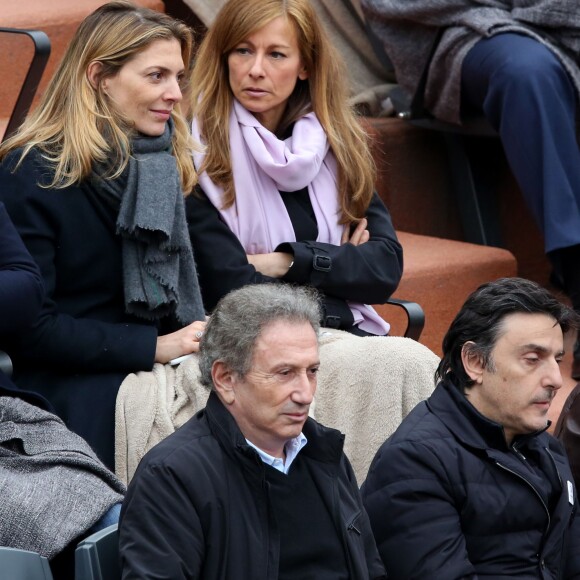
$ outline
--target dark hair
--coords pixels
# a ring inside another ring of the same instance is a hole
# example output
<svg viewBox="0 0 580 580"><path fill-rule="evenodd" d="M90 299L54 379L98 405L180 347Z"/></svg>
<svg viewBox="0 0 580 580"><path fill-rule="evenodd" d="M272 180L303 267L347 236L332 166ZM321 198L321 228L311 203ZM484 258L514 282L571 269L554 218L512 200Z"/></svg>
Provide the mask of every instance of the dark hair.
<svg viewBox="0 0 580 580"><path fill-rule="evenodd" d="M210 388L213 384L211 375L213 363L217 360L221 360L240 377L244 377L250 369L256 342L266 326L279 320L284 320L290 323L308 323L317 335L319 330L320 310L317 291L308 287L297 287L284 284L260 284L245 286L229 293L221 299L210 317L200 343L199 364L202 384Z"/></svg>
<svg viewBox="0 0 580 580"><path fill-rule="evenodd" d="M545 289L536 283L525 279L515 278L503 278L482 285L470 295L453 321L443 340L443 357L435 374L437 382L447 377L461 391L473 384L473 380L466 374L462 361L462 349L466 342L474 342L469 348L473 354L481 357L486 368L493 369L491 353L501 333L505 317L514 313L545 314L553 318L565 333L580 326L580 318L576 312L560 302Z"/></svg>

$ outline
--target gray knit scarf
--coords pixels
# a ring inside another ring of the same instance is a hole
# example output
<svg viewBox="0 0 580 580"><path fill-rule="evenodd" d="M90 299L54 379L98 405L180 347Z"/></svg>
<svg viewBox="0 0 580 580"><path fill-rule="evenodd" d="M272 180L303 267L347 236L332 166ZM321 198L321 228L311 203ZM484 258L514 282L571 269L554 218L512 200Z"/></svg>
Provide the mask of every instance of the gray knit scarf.
<svg viewBox="0 0 580 580"><path fill-rule="evenodd" d="M129 160L128 167L120 178L114 180L103 176L105 171L98 168L92 173L91 184L99 194L113 200L119 207L116 230L123 240L123 269L126 312L148 320L158 320L172 314L182 326L197 320L203 320L205 316L190 239L188 234L183 194L175 157L172 153L173 122L170 118L163 135L156 137L138 136L132 139L132 155Z"/></svg>

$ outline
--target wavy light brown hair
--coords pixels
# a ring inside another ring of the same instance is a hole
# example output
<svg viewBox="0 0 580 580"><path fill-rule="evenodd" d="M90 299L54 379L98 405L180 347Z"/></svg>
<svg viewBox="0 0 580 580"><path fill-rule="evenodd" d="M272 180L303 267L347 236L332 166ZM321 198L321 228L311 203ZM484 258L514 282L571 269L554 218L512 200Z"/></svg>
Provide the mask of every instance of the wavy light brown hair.
<svg viewBox="0 0 580 580"><path fill-rule="evenodd" d="M230 0L222 8L208 32L198 51L191 81L191 114L197 118L207 149L206 156L199 172L206 171L211 179L224 189L224 207L229 207L235 200L229 145L228 123L233 97L229 84L228 55L233 49L256 31L282 15L295 27L302 62L308 73L307 80L298 80L277 131L281 136L290 125L310 111L314 111L326 133L339 168L338 185L343 224L363 218L372 196L375 177L375 168L369 149L368 138L348 103L347 74L343 63L327 36L317 15L307 0Z"/></svg>
<svg viewBox="0 0 580 580"><path fill-rule="evenodd" d="M119 112L114 109L100 86L93 88L87 76L88 66L95 61L102 63L101 78L112 77L132 58L155 41L175 39L179 41L186 72L190 70L193 39L191 31L185 24L159 12L137 6L122 0L108 3L97 9L81 23L37 108L30 114L17 133L0 146L0 160L13 149L23 148L19 164L33 148L38 148L54 169L53 182L43 185L50 188L62 188L82 182L90 173L95 163L106 163L113 168L112 178L118 177L127 165L130 154L131 127ZM173 153L176 158L184 192L190 192L197 179L192 159L193 140L181 109L178 105L172 112L175 128L173 139Z"/></svg>

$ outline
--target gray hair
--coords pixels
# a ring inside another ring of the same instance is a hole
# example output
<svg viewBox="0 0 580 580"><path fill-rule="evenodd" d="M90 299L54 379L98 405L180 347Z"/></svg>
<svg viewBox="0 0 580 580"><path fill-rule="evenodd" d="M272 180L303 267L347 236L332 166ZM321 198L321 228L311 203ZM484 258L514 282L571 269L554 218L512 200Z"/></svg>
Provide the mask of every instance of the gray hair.
<svg viewBox="0 0 580 580"><path fill-rule="evenodd" d="M229 369L242 378L250 371L255 345L263 329L272 322L283 320L293 323L309 322L318 337L321 313L317 293L312 288L298 287L281 284L247 285L231 292L220 300L210 318L201 339L199 363L202 384L208 387L213 387L211 374L213 363L218 360L223 361Z"/></svg>

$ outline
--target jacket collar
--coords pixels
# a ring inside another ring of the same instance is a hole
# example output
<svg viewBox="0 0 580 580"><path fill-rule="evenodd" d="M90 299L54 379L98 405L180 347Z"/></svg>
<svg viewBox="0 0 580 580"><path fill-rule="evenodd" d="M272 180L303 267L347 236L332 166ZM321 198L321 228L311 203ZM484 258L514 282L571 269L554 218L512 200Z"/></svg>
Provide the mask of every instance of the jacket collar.
<svg viewBox="0 0 580 580"><path fill-rule="evenodd" d="M246 441L233 416L221 401L213 389L208 399L205 410L212 433L229 455L236 450L245 456L257 459L261 462L258 454ZM308 418L303 428L303 432L309 441L300 453L326 463L338 463L342 456L344 437L339 431L322 426L312 419Z"/></svg>
<svg viewBox="0 0 580 580"><path fill-rule="evenodd" d="M502 451L509 451L505 436L503 426L489 419L480 413L468 400L466 396L449 380L444 380L437 387L432 395L427 401L428 407L446 426L457 438L472 447L483 449L493 448ZM534 442L536 437L548 428L539 431L517 437L513 440L524 445Z"/></svg>

